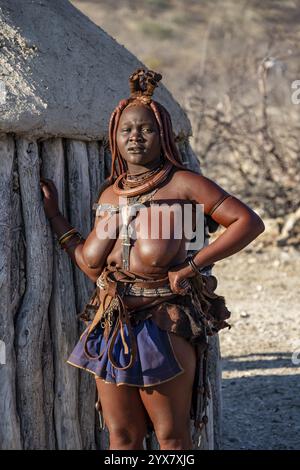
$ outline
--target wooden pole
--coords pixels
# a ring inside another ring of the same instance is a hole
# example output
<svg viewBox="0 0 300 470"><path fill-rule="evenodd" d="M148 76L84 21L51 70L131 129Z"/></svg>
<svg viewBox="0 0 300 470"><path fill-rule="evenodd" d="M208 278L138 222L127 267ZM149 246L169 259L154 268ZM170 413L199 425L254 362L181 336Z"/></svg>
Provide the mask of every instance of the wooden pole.
<svg viewBox="0 0 300 470"><path fill-rule="evenodd" d="M14 144L12 137L5 135L0 135L0 142L0 249L0 338L2 346L1 350L3 355L0 362L0 450L15 449L22 449L20 430L20 425L17 413L16 398L16 386L15 382L16 368L16 361L14 347L14 309L15 303L11 303L11 286L12 244L12 215L13 211L12 202L13 176Z"/></svg>
<svg viewBox="0 0 300 470"><path fill-rule="evenodd" d="M58 449L82 449L82 441L78 413L78 372L65 362L78 339L74 284L71 261L64 251L63 252L53 236L54 247L53 256L53 286L49 310L52 342L55 379L54 390L54 411L55 429ZM42 148L43 176L53 180L58 190L59 198L59 206L62 213L67 216L65 193L66 192L65 161L62 140L58 139L50 139L44 142Z"/></svg>
<svg viewBox="0 0 300 470"><path fill-rule="evenodd" d="M50 299L52 284L52 261L53 257L50 228L47 223L43 207L39 179L40 172L37 142L24 138L18 138L17 143L17 150L20 185L22 201L22 212L25 230L26 246L26 289L21 305L17 314L16 327L17 385L17 402L21 425L21 429L24 449L46 449L47 445L46 430L46 423L44 411L43 366L42 362L44 337L46 325L48 321L47 314Z"/></svg>

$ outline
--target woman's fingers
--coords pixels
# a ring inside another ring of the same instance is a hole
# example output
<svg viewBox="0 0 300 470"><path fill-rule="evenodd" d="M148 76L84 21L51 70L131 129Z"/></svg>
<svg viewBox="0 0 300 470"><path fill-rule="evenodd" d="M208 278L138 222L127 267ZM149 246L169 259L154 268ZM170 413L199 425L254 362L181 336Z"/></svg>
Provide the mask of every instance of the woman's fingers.
<svg viewBox="0 0 300 470"><path fill-rule="evenodd" d="M49 198L50 194L50 192L48 188L45 184L41 183L41 189L45 197Z"/></svg>
<svg viewBox="0 0 300 470"><path fill-rule="evenodd" d="M40 182L43 184L48 185L50 182L51 181L45 178L41 177L40 178Z"/></svg>
<svg viewBox="0 0 300 470"><path fill-rule="evenodd" d="M40 177L40 182L45 185L50 187L55 188L55 186L54 182L50 179L44 178L45 177Z"/></svg>
<svg viewBox="0 0 300 470"><path fill-rule="evenodd" d="M170 283L171 290L175 293L179 295L185 295L190 292L191 288L190 284L187 278L184 277L184 278L180 276L177 272L170 270L168 274Z"/></svg>
<svg viewBox="0 0 300 470"><path fill-rule="evenodd" d="M40 185L42 189L46 189L47 188L48 190L48 183L44 178L40 178Z"/></svg>
<svg viewBox="0 0 300 470"><path fill-rule="evenodd" d="M48 198L52 196L55 197L56 197L57 192L56 187L53 181L49 179L41 177L40 180L40 185L41 189L46 197Z"/></svg>
<svg viewBox="0 0 300 470"><path fill-rule="evenodd" d="M185 279L181 279L183 280L176 280L175 282L174 289L172 290L176 291L174 292L180 295L186 295L190 290L190 286L189 282Z"/></svg>

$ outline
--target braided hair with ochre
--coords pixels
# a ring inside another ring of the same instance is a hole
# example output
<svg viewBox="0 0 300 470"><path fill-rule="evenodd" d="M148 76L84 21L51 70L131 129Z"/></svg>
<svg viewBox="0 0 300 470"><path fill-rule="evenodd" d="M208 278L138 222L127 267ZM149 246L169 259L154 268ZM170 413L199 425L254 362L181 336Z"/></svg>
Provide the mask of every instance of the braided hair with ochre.
<svg viewBox="0 0 300 470"><path fill-rule="evenodd" d="M111 173L108 179L111 184L114 178L120 174L126 172L126 163L119 152L116 141L117 131L121 115L125 108L135 105L143 105L151 109L159 127L162 149L164 157L168 159L173 165L181 169L186 169L182 163L178 150L175 143L170 114L163 105L153 100L152 97L154 90L163 76L151 70L138 69L129 77L130 91L130 97L127 99L122 99L118 104L111 116L109 124L109 140L112 158Z"/></svg>

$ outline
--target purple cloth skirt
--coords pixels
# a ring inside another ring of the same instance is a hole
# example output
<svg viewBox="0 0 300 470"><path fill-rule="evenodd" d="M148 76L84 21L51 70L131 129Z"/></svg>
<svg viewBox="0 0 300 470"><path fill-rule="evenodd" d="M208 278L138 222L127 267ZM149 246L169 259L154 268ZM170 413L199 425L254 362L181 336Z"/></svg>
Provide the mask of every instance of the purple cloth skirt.
<svg viewBox="0 0 300 470"><path fill-rule="evenodd" d="M124 384L142 387L153 386L167 381L183 373L184 371L175 356L168 332L160 329L152 319L148 318L140 322L131 329L136 339L137 349L136 359L131 368L124 370L119 370L112 365L108 357L108 349L114 327L112 327L107 342L103 335L103 330L100 324L91 333L87 342L87 350L91 356L99 356L103 351L103 355L99 358L91 359L85 353L83 345L88 332L89 324L83 333L67 361L68 364L84 369L109 383L113 383L119 385ZM127 365L130 358L130 354L125 354L120 332L119 332L114 345L113 354L113 358L119 367L123 367ZM128 331L126 325L124 327L126 342L130 346L130 341L128 337Z"/></svg>

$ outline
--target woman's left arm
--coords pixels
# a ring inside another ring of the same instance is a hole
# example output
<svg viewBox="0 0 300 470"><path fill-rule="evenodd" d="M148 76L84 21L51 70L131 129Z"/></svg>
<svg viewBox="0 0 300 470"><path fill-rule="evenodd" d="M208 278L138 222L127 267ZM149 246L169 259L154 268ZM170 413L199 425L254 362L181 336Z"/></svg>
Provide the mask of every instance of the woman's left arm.
<svg viewBox="0 0 300 470"><path fill-rule="evenodd" d="M264 224L261 218L249 207L233 196L231 196L223 201L216 209L211 216L214 221L227 228L216 240L199 251L194 258L195 265L200 268L225 258L239 251L249 244L263 232L265 228Z"/></svg>
<svg viewBox="0 0 300 470"><path fill-rule="evenodd" d="M251 208L235 197L229 194L214 182L203 176L188 172L189 173L186 184L187 192L187 199L192 200L204 205L204 213L210 215L219 224L227 229L213 242L203 248L194 256L193 260L198 268L204 267L238 252L250 243L262 233L265 229L263 221ZM191 267L187 263L175 267L170 271L177 272L177 276L171 275L170 281L176 291L178 284L182 279L195 276L195 274ZM217 204L224 199L219 205Z"/></svg>

